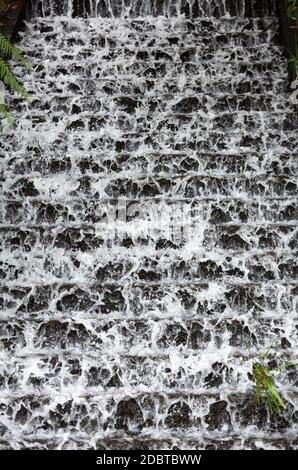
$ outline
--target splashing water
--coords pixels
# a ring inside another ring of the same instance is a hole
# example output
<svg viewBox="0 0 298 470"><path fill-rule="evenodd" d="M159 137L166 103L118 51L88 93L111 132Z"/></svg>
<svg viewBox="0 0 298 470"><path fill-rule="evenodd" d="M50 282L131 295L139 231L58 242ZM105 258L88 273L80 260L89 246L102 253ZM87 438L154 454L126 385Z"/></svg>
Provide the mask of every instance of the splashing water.
<svg viewBox="0 0 298 470"><path fill-rule="evenodd" d="M216 16L225 17L243 17L263 15L274 15L275 9L275 0L266 0L262 2L259 0L163 0L67 0L63 1L53 0L31 0L31 4L35 13L40 12L44 15L60 14L72 15L76 9L92 17L142 17L163 15L169 17L175 17L181 14L192 17L212 17Z"/></svg>
<svg viewBox="0 0 298 470"><path fill-rule="evenodd" d="M276 358L294 360L297 341L295 302L296 288L295 252L297 248L295 131L297 118L289 99L286 64L280 44L273 2L214 0L151 1L147 0L91 0L83 7L83 2L35 1L20 43L33 62L33 73L27 77L21 69L16 71L34 96L31 109L11 97L19 122L16 131L6 129L0 144L1 165L4 177L0 211L2 251L0 255L3 301L0 325L0 424L2 448L80 449L99 448L199 449L204 448L294 448L297 416L297 371L289 369L282 372L278 386L288 405L282 417L268 415L265 408L258 409L251 374L252 363L269 345L276 344Z"/></svg>

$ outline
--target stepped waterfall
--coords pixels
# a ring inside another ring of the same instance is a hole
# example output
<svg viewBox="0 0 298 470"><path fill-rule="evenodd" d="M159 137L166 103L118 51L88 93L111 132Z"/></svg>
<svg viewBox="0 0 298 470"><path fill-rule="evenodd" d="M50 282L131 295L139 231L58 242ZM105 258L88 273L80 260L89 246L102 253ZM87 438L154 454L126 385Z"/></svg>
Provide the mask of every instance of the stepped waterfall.
<svg viewBox="0 0 298 470"><path fill-rule="evenodd" d="M290 86L274 0L43 0L34 0L18 43L33 63L30 75L17 67L17 74L32 95L31 107L11 97L17 120L16 129L5 128L0 140L2 195L0 203L1 237L0 270L2 301L0 325L0 449L190 449L298 449L297 368L285 369L278 376L278 388L287 404L287 410L270 415L265 405L257 403L251 364L272 345L270 361L297 360L297 186L297 113L291 101Z"/></svg>

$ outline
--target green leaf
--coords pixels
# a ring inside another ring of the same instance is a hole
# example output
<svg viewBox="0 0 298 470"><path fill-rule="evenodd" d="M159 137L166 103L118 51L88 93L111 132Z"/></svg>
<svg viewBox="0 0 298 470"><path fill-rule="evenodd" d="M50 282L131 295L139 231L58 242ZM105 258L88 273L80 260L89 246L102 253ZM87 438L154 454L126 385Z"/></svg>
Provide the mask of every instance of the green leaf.
<svg viewBox="0 0 298 470"><path fill-rule="evenodd" d="M28 102L30 102L30 98L28 93L18 80L10 69L9 65L4 60L0 59L0 81L4 81L3 82L11 91L15 91L22 99Z"/></svg>
<svg viewBox="0 0 298 470"><path fill-rule="evenodd" d="M0 114L8 123L11 127L14 127L15 125L15 118L12 116L11 115L8 108L5 104L0 104ZM2 131L2 126L0 126L0 130Z"/></svg>
<svg viewBox="0 0 298 470"><path fill-rule="evenodd" d="M7 60L12 59L19 63L21 65L26 69L29 70L31 69L31 65L29 61L21 50L10 42L4 35L0 33L0 52L3 57Z"/></svg>
<svg viewBox="0 0 298 470"><path fill-rule="evenodd" d="M272 378L273 374L285 368L298 365L297 363L292 362L286 363L275 368L269 369L261 362L254 362L252 368L253 376L255 383L255 387L256 399L259 407L263 398L266 403L269 413L272 414L275 409L278 413L286 409L286 405L283 399L274 383ZM260 358L266 358L271 348L269 348Z"/></svg>
<svg viewBox="0 0 298 470"><path fill-rule="evenodd" d="M287 0L286 2L287 10L287 14L289 18L297 22L298 22L298 0Z"/></svg>

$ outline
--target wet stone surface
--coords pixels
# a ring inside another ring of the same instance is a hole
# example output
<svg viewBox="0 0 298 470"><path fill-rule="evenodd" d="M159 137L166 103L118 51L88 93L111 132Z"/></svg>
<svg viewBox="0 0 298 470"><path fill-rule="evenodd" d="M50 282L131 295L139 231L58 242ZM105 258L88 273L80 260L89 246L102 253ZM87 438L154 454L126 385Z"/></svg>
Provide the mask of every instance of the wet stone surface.
<svg viewBox="0 0 298 470"><path fill-rule="evenodd" d="M2 195L0 206L0 310L0 449L296 449L298 368L282 370L277 384L287 403L287 412L270 416L265 406L257 405L251 372L254 359L274 343L274 362L294 360L297 347L297 115L291 102L286 63L280 41L273 1L239 0L89 1L89 10L68 10L65 2L37 1L19 43L30 57L33 67L30 76L16 69L34 99L30 108L9 96L17 116L17 130L5 129L0 144Z"/></svg>

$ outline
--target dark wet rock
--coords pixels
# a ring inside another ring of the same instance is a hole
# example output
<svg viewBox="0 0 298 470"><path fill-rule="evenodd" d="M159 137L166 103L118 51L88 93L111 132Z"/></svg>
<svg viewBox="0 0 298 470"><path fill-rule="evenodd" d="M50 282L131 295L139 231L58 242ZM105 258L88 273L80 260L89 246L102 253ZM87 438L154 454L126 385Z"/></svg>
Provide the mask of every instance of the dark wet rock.
<svg viewBox="0 0 298 470"><path fill-rule="evenodd" d="M108 371L104 371L100 368L95 367L91 367L88 371L87 375L88 385L92 387L101 385L106 377L109 376Z"/></svg>
<svg viewBox="0 0 298 470"><path fill-rule="evenodd" d="M105 123L106 125L106 120L103 118L98 118L94 116L95 117L90 118L90 119L88 123L89 131L94 131L99 130L104 127Z"/></svg>
<svg viewBox="0 0 298 470"><path fill-rule="evenodd" d="M190 407L184 402L178 402L173 404L169 407L167 415L165 421L165 426L169 428L189 428L191 425L192 413Z"/></svg>
<svg viewBox="0 0 298 470"><path fill-rule="evenodd" d="M40 223L46 222L48 223L52 223L56 222L56 221L60 215L59 206L54 206L50 204L41 204L38 209L37 220Z"/></svg>
<svg viewBox="0 0 298 470"><path fill-rule="evenodd" d="M72 310L74 311L87 310L95 304L90 297L87 292L86 292L81 289L76 289L73 293L65 294L57 303L57 309L60 311L67 311Z"/></svg>
<svg viewBox="0 0 298 470"><path fill-rule="evenodd" d="M191 294L188 290L179 290L178 292L178 296L181 302L181 303L186 310L190 309L195 306L196 300L195 296Z"/></svg>
<svg viewBox="0 0 298 470"><path fill-rule="evenodd" d="M275 279L275 277L274 272L269 269L266 269L264 266L260 265L253 265L255 266L250 266L250 270L248 276L248 278L252 281L271 281Z"/></svg>
<svg viewBox="0 0 298 470"><path fill-rule="evenodd" d="M228 405L227 401L221 400L210 405L209 414L204 417L204 421L207 423L209 431L216 430L221 430L224 428L228 429L231 425L231 420L230 415L227 409Z"/></svg>
<svg viewBox="0 0 298 470"><path fill-rule="evenodd" d="M110 279L111 278L114 280L119 280L125 272L126 268L123 263L118 262L120 263L115 262L115 263L110 262L104 266L98 268L96 272L96 277L98 281L102 282Z"/></svg>
<svg viewBox="0 0 298 470"><path fill-rule="evenodd" d="M150 281L152 282L160 280L161 276L162 275L158 272L157 271L141 269L138 274L140 280L145 281Z"/></svg>
<svg viewBox="0 0 298 470"><path fill-rule="evenodd" d="M262 248L269 248L267 249L275 248L278 244L279 241L277 236L273 233L268 230L263 229L259 229L256 233L259 238L259 247Z"/></svg>
<svg viewBox="0 0 298 470"><path fill-rule="evenodd" d="M81 110L81 107L75 104L72 106L71 113L74 114L80 114Z"/></svg>
<svg viewBox="0 0 298 470"><path fill-rule="evenodd" d="M242 426L248 427L249 426L255 426L263 430L266 426L268 416L266 407L263 403L261 406L258 406L255 394L253 393L243 397L239 396L232 397L232 401L234 401L235 411L235 417L237 422Z"/></svg>
<svg viewBox="0 0 298 470"><path fill-rule="evenodd" d="M251 348L257 341L255 336L244 323L237 320L234 320L228 324L228 328L231 333L231 337L229 341L229 344L234 347L238 347Z"/></svg>
<svg viewBox="0 0 298 470"><path fill-rule="evenodd" d="M73 250L86 251L92 248L95 248L102 245L102 240L94 235L94 230L86 231L82 228L68 228L57 234L55 241L55 246L60 248L64 248L69 250Z"/></svg>
<svg viewBox="0 0 298 470"><path fill-rule="evenodd" d="M175 346L186 345L188 337L188 334L186 330L182 325L174 324L171 324L167 325L165 330L162 336L158 341L158 345L161 347L167 347L170 345Z"/></svg>
<svg viewBox="0 0 298 470"><path fill-rule="evenodd" d="M122 386L123 385L117 373L107 382L106 386L110 388L110 387L114 387L118 388Z"/></svg>
<svg viewBox="0 0 298 470"><path fill-rule="evenodd" d="M134 112L139 105L140 103L136 100L130 97L126 97L117 98L116 101L117 105L126 112L130 114Z"/></svg>
<svg viewBox="0 0 298 470"><path fill-rule="evenodd" d="M75 347L84 347L89 337L88 333L84 325L79 323L75 323L71 325L67 322L62 322L55 320L51 320L39 326L37 333L36 341L36 345L45 348L58 348L65 349L67 345Z"/></svg>
<svg viewBox="0 0 298 470"><path fill-rule="evenodd" d="M217 279L221 279L223 275L223 271L222 267L218 265L213 261L207 260L209 261L200 262L199 265L199 272L202 278L202 279L213 280Z"/></svg>
<svg viewBox="0 0 298 470"><path fill-rule="evenodd" d="M199 101L197 97L186 97L188 98L184 98L177 103L173 108L174 113L175 112L186 113L190 113L198 110L199 106Z"/></svg>
<svg viewBox="0 0 298 470"><path fill-rule="evenodd" d="M21 178L10 188L15 192L21 197L33 197L38 195L39 193L34 184L34 182L26 178Z"/></svg>
<svg viewBox="0 0 298 470"><path fill-rule="evenodd" d="M76 324L71 327L70 327L67 339L70 345L84 347L84 346L89 338L89 336L88 332L86 328L83 324Z"/></svg>
<svg viewBox="0 0 298 470"><path fill-rule="evenodd" d="M24 405L21 405L19 409L16 414L15 419L15 421L21 424L22 425L26 423L28 418L30 415L30 414L27 409Z"/></svg>
<svg viewBox="0 0 298 470"><path fill-rule="evenodd" d="M17 229L7 234L6 245L9 246L12 251L17 250L21 248L25 251L29 251L34 248L34 246L37 242L38 237L37 234L29 230L30 231L21 230Z"/></svg>
<svg viewBox="0 0 298 470"><path fill-rule="evenodd" d="M108 291L107 290L104 294L103 302L101 306L101 311L105 314L117 311L119 312L123 312L125 307L125 300L120 289L115 288L111 286Z"/></svg>
<svg viewBox="0 0 298 470"><path fill-rule="evenodd" d="M49 415L51 421L53 425L56 429L65 429L68 425L69 416L70 416L72 409L72 401L70 400L62 404L58 404L55 410L55 411L50 410Z"/></svg>
<svg viewBox="0 0 298 470"><path fill-rule="evenodd" d="M239 234L227 235L229 234L222 234L220 238L220 245L221 245L223 249L232 250L239 250L248 249L249 245Z"/></svg>
<svg viewBox="0 0 298 470"><path fill-rule="evenodd" d="M211 333L203 327L203 325L198 322L193 321L191 325L189 336L189 344L190 348L195 349L199 349L211 339Z"/></svg>
<svg viewBox="0 0 298 470"><path fill-rule="evenodd" d="M144 419L143 414L141 408L136 400L132 398L128 399L122 400L118 403L116 412L115 417L115 429L134 430L141 429L144 423Z"/></svg>
<svg viewBox="0 0 298 470"><path fill-rule="evenodd" d="M230 216L228 212L224 212L221 208L217 207L214 207L210 215L210 220L209 218L210 223L216 224L228 222L231 220Z"/></svg>
<svg viewBox="0 0 298 470"><path fill-rule="evenodd" d="M42 289L37 289L34 294L30 296L28 301L27 308L28 312L38 312L47 309L49 304L48 305L49 290L44 289L40 288Z"/></svg>
<svg viewBox="0 0 298 470"><path fill-rule="evenodd" d="M297 426L298 420L298 415L292 403L286 403L287 407L287 409L282 413L278 413L276 410L270 417L270 419L269 430L275 432L284 432L289 428Z"/></svg>
<svg viewBox="0 0 298 470"><path fill-rule="evenodd" d="M0 436L6 435L5 434L8 430L7 426L6 426L2 423L0 421Z"/></svg>
<svg viewBox="0 0 298 470"><path fill-rule="evenodd" d="M296 264L294 260L289 260L289 262L287 263L283 263L278 266L279 270L279 274L281 279L285 280L289 279L293 280L297 280L298 276L298 267L297 262Z"/></svg>
<svg viewBox="0 0 298 470"><path fill-rule="evenodd" d="M68 322L60 322L56 320L52 320L40 326L38 333L38 337L40 338L40 342L42 347L56 347L60 345L65 350L66 342L66 336L68 329Z"/></svg>
<svg viewBox="0 0 298 470"><path fill-rule="evenodd" d="M223 384L224 376L228 369L227 366L222 363L221 363L216 362L212 367L213 370L205 377L204 381L207 387L210 388L218 388L219 386Z"/></svg>
<svg viewBox="0 0 298 470"><path fill-rule="evenodd" d="M157 186L153 184L145 184L141 190L140 192L140 196L144 196L151 197L157 196L159 194L159 190Z"/></svg>
<svg viewBox="0 0 298 470"><path fill-rule="evenodd" d="M78 119L73 121L67 126L66 130L70 131L81 130L85 129L85 122L82 120L80 119Z"/></svg>
<svg viewBox="0 0 298 470"><path fill-rule="evenodd" d="M9 324L3 320L0 324L0 348L11 352L16 349L21 348L26 346L26 342L24 332L24 328L22 323L16 324L18 323Z"/></svg>

